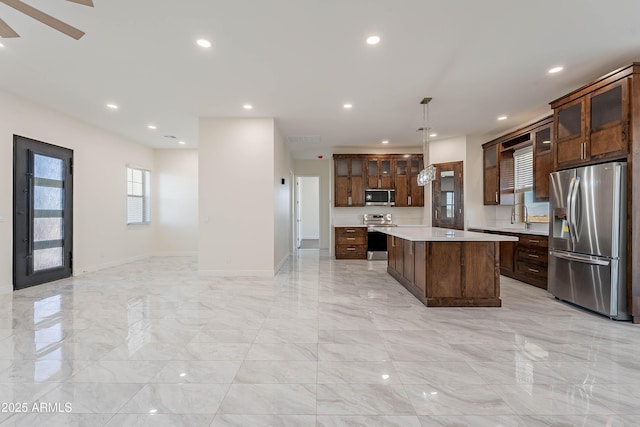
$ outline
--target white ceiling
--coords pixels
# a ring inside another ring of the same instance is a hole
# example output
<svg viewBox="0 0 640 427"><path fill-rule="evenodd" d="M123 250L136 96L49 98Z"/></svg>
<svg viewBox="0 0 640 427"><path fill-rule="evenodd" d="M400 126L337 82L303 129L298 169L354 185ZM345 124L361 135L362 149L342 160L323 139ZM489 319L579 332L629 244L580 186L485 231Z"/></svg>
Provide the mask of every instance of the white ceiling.
<svg viewBox="0 0 640 427"><path fill-rule="evenodd" d="M494 135L549 113L549 102L607 72L640 58L640 1L636 0L255 0L193 0L177 1L143 0L94 0L95 9L62 0L23 0L87 33L78 42L0 3L0 18L15 29L22 38L0 40L0 88L136 141L158 148L177 148L176 142L163 137L170 134L187 142L186 147L197 147L198 117L275 117L284 136L321 135L321 142L289 144L295 158L328 156L336 146L377 148L383 139L390 139L389 147L421 146L421 137L415 130L422 125L421 98L431 96L430 124L440 139L464 135ZM214 45L206 51L194 44L197 38L208 38ZM367 46L365 38L373 33L383 38L378 46ZM557 75L548 75L546 70L560 64L566 69ZM107 102L117 103L121 108L115 112L104 107ZM255 105L251 112L241 108L246 102ZM347 102L354 104L349 112L341 107ZM159 127L155 132L146 128L151 122ZM504 114L510 117L500 123L495 118Z"/></svg>

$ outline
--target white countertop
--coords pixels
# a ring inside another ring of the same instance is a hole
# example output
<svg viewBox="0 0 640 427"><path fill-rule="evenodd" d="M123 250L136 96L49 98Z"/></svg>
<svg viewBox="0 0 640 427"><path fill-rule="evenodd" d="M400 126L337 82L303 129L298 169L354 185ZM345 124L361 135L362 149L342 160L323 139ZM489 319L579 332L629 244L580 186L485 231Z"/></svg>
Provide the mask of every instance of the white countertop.
<svg viewBox="0 0 640 427"><path fill-rule="evenodd" d="M527 234L544 236L548 236L548 228L544 230L536 229L527 229L515 227L509 227L487 226L469 226L468 229L471 230L481 230L501 232L512 233Z"/></svg>
<svg viewBox="0 0 640 427"><path fill-rule="evenodd" d="M395 227L377 227L376 230L384 233L390 235L411 241L477 241L481 242L502 241L518 241L517 237L483 233L460 230L456 230L432 227L424 226L399 226Z"/></svg>

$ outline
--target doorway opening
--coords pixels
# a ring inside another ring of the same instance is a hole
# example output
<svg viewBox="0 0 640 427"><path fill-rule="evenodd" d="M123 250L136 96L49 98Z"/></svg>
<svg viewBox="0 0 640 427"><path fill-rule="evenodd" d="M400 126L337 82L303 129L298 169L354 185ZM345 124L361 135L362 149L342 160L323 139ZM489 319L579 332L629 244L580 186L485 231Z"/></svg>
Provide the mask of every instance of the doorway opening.
<svg viewBox="0 0 640 427"><path fill-rule="evenodd" d="M15 135L14 140L13 230L13 280L14 290L20 289L68 277L72 275L73 185L72 177L73 157L73 150L52 145Z"/></svg>
<svg viewBox="0 0 640 427"><path fill-rule="evenodd" d="M320 178L316 176L309 177L296 177L296 238L295 240L297 249L319 249L320 229Z"/></svg>

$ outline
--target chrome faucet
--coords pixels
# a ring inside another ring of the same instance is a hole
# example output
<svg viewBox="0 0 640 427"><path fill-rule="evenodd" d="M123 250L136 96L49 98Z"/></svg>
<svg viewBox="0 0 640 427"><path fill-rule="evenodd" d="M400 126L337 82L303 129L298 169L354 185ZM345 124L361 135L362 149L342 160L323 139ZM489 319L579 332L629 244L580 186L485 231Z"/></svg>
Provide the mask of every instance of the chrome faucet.
<svg viewBox="0 0 640 427"><path fill-rule="evenodd" d="M520 202L522 203L516 203L512 206L511 215L511 224L514 224L516 221L516 207L520 205L522 205L524 213L524 216L523 221L525 224L525 228L527 229L529 228L531 224L529 221L528 213L528 209L524 202Z"/></svg>

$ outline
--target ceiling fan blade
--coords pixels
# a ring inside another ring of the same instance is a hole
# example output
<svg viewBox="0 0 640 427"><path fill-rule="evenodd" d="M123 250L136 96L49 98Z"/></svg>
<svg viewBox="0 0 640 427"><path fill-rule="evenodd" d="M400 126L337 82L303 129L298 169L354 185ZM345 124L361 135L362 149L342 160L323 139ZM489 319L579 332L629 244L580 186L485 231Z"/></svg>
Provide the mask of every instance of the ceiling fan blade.
<svg viewBox="0 0 640 427"><path fill-rule="evenodd" d="M67 1L83 5L91 7L94 7L93 0L67 0Z"/></svg>
<svg viewBox="0 0 640 427"><path fill-rule="evenodd" d="M0 38L15 38L20 37L6 22L1 19L0 20Z"/></svg>
<svg viewBox="0 0 640 427"><path fill-rule="evenodd" d="M0 0L0 3L3 3L39 21L44 24L65 34L77 40L86 34L78 29L55 18L29 5L24 3L20 0Z"/></svg>

